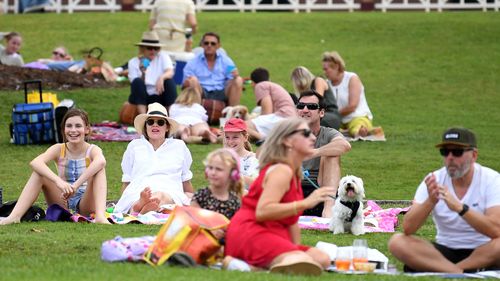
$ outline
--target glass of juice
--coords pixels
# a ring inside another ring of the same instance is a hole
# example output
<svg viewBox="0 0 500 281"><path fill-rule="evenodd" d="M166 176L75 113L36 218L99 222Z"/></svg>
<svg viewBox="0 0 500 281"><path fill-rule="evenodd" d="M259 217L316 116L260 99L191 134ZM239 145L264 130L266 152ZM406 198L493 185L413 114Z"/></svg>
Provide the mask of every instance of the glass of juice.
<svg viewBox="0 0 500 281"><path fill-rule="evenodd" d="M342 271L347 271L350 269L351 263L351 249L348 247L338 247L337 249L337 253L335 261L335 265L337 270Z"/></svg>
<svg viewBox="0 0 500 281"><path fill-rule="evenodd" d="M355 239L353 243L353 245L352 249L353 253L352 257L353 263L367 263L368 261L368 251L367 240L363 239Z"/></svg>

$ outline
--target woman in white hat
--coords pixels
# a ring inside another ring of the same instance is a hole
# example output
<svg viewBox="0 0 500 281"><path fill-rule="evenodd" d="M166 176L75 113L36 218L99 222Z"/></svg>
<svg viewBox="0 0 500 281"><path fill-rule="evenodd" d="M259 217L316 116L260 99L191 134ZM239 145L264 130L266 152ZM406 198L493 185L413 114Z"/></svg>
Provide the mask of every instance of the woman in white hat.
<svg viewBox="0 0 500 281"><path fill-rule="evenodd" d="M139 46L139 55L128 61L128 77L131 84L131 92L128 99L129 103L136 105L140 114L146 113L146 109L147 105L152 103L157 102L168 108L175 100L177 96L175 80L173 80L174 70L172 62L169 55L165 52L160 50L162 46L155 32L143 32L142 41L134 45Z"/></svg>
<svg viewBox="0 0 500 281"><path fill-rule="evenodd" d="M122 190L122 195L115 207L114 213L144 213L158 210L159 206L166 204L189 205L193 190L191 179L193 175L190 169L192 158L189 150L183 141L170 137L176 133L178 126L177 122L169 117L166 108L158 103L153 103L148 106L148 112L137 116L134 121L134 126L141 137L130 142L123 156L121 165L123 173L122 178L123 185Z"/></svg>

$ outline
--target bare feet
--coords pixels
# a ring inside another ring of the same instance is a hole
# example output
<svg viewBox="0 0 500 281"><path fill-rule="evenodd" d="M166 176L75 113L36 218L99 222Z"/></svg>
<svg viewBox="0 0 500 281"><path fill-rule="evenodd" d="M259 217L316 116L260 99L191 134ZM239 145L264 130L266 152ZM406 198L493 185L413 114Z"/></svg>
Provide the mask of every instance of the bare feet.
<svg viewBox="0 0 500 281"><path fill-rule="evenodd" d="M202 140L209 142L213 144L217 143L217 136L210 131L211 130L207 130L203 132L201 136L202 136Z"/></svg>
<svg viewBox="0 0 500 281"><path fill-rule="evenodd" d="M96 217L94 221L94 223L103 224L111 224L107 219L106 217Z"/></svg>
<svg viewBox="0 0 500 281"><path fill-rule="evenodd" d="M143 189L140 194L140 199L133 204L132 209L133 212L140 212L143 208L144 206L150 202L152 196L152 192L150 188L151 187L147 187Z"/></svg>
<svg viewBox="0 0 500 281"><path fill-rule="evenodd" d="M156 198L155 199L151 199L148 203L144 205L142 209L141 209L139 213L142 214L149 213L147 212L154 211L158 211L159 207L160 200Z"/></svg>
<svg viewBox="0 0 500 281"><path fill-rule="evenodd" d="M0 225L7 225L16 223L20 223L20 219L11 218L9 217L4 217L6 218L1 218L0 221Z"/></svg>

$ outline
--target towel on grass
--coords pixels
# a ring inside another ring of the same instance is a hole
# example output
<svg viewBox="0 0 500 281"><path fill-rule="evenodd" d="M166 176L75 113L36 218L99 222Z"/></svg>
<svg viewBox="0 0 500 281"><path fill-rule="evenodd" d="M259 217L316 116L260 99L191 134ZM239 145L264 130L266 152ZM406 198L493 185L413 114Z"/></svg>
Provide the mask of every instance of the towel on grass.
<svg viewBox="0 0 500 281"><path fill-rule="evenodd" d="M91 127L92 132L91 136L91 140L95 141L126 142L139 138L140 136L133 127L128 126L119 124L115 122L108 122L106 121L101 123L95 124Z"/></svg>
<svg viewBox="0 0 500 281"><path fill-rule="evenodd" d="M403 208L394 208L382 209L378 204L371 200L368 200L364 209L365 223L364 228L365 232L395 232L395 229L398 223L398 214L408 211L409 207ZM330 218L326 218L311 216L301 216L299 219L299 227L303 229L324 230L329 231Z"/></svg>

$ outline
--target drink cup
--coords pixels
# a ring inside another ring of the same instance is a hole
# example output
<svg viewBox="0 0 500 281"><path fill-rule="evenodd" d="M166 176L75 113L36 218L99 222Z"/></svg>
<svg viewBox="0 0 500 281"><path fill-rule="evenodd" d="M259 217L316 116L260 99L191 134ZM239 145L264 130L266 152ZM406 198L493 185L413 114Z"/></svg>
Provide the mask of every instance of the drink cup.
<svg viewBox="0 0 500 281"><path fill-rule="evenodd" d="M353 258L353 263L361 262L363 263L367 263L368 261L368 251L367 240L363 239L355 239L353 243L353 248L352 246L353 253L352 260Z"/></svg>
<svg viewBox="0 0 500 281"><path fill-rule="evenodd" d="M338 247L337 249L337 253L335 263L336 269L340 271L347 271L350 269L351 263L351 249L348 247Z"/></svg>

